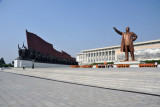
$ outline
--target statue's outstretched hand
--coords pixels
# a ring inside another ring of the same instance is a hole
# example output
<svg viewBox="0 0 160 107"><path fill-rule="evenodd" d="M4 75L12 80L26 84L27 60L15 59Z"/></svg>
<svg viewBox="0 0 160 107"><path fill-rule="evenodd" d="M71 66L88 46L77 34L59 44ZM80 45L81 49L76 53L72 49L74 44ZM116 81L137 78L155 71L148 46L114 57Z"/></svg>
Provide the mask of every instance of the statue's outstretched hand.
<svg viewBox="0 0 160 107"><path fill-rule="evenodd" d="M122 32L116 29L116 27L113 27L113 28L115 31L116 32L120 35L122 35Z"/></svg>
<svg viewBox="0 0 160 107"><path fill-rule="evenodd" d="M113 27L114 31L116 28L117 27Z"/></svg>

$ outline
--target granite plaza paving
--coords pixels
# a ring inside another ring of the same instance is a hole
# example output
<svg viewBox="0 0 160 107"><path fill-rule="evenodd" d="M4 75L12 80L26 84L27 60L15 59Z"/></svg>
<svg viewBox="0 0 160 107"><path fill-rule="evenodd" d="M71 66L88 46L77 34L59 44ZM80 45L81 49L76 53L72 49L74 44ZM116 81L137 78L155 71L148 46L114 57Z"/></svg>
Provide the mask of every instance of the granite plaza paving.
<svg viewBox="0 0 160 107"><path fill-rule="evenodd" d="M22 70L21 68L15 69L5 69L0 72L0 107L160 107L160 68L134 68L120 69L116 68L102 69L86 69L56 68L39 68L34 70L30 69Z"/></svg>

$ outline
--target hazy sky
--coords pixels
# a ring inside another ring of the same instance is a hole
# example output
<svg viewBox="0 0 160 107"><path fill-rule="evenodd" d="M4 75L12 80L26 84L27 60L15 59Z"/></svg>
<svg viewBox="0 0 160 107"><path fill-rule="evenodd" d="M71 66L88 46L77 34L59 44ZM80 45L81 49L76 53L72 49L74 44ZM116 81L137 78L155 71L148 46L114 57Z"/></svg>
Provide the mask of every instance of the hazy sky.
<svg viewBox="0 0 160 107"><path fill-rule="evenodd" d="M77 53L79 53L83 50L95 48L100 48L109 46L120 45L121 40L121 36L115 33L113 29L114 26L121 31L125 31L125 27L130 26L131 31L135 32L138 36L137 42L152 40L160 39L160 0L0 0L0 57L4 57L5 61L9 63L18 57L18 50L17 46L19 43L21 47L24 41L26 46L27 45L25 29L36 34L45 40L53 45L53 47L59 51L63 50L75 57Z"/></svg>

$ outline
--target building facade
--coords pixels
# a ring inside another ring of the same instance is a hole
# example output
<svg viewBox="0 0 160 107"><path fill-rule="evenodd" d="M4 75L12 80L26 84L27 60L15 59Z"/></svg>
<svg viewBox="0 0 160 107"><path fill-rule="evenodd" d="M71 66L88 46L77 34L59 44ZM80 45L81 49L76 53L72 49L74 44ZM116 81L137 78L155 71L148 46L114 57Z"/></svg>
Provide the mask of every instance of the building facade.
<svg viewBox="0 0 160 107"><path fill-rule="evenodd" d="M87 50L83 50L82 53L78 53L76 59L79 64L80 65L96 63L111 62L115 62L119 61L124 60L125 56L124 52L121 52L120 49L120 45L116 46L113 46L101 48L91 49ZM146 41L144 42L134 43L134 48L135 50L134 55L135 53L135 59L140 61L141 60L151 60L160 59L160 39L158 40Z"/></svg>

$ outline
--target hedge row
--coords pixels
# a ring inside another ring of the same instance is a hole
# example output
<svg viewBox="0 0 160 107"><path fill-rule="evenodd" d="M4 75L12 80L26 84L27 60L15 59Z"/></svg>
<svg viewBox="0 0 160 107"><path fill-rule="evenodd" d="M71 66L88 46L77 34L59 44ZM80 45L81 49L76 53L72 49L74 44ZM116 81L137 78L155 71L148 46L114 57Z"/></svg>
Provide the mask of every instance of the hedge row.
<svg viewBox="0 0 160 107"><path fill-rule="evenodd" d="M139 67L155 67L157 66L153 63L148 63L144 64L139 64Z"/></svg>
<svg viewBox="0 0 160 107"><path fill-rule="evenodd" d="M117 64L117 68L129 68L131 66L128 64Z"/></svg>

